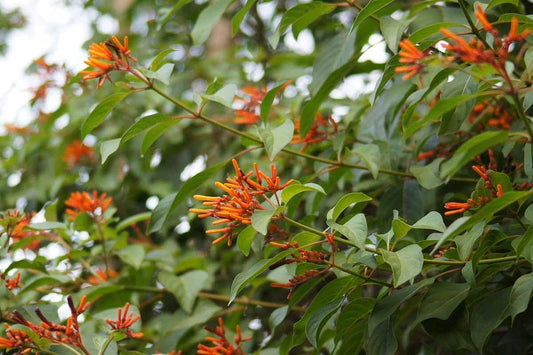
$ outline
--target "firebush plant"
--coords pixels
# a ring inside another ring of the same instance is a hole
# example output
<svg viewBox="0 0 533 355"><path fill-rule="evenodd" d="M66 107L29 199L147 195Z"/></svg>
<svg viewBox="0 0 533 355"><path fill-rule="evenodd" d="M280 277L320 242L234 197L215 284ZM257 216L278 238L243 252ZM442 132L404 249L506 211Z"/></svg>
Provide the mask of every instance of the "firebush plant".
<svg viewBox="0 0 533 355"><path fill-rule="evenodd" d="M0 315L5 326L0 336L0 349L7 354L301 354L528 353L533 351L532 294L533 288L533 122L531 117L533 101L533 18L517 0L403 2L387 0L355 1L255 1L219 0L201 3L182 1L135 2L114 8L92 3L100 13L117 17L121 32L111 37L97 32L88 45L87 68L78 74L40 57L30 69L41 83L33 92L34 119L28 126L5 125L1 138L0 262ZM59 108L48 112L45 103L51 90L62 92ZM311 52L291 44L291 37L306 38ZM382 48L385 64L377 58L375 47Z"/></svg>

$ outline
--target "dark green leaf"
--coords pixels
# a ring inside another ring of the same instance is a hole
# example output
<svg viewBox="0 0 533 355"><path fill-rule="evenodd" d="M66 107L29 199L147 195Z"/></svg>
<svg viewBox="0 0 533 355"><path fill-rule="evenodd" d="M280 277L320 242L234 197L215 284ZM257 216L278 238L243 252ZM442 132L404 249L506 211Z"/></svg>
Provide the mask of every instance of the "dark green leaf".
<svg viewBox="0 0 533 355"><path fill-rule="evenodd" d="M456 237L455 239L455 243L457 246L459 256L462 260L466 260L469 256L472 250L474 244L477 240L483 233L485 225L485 222L480 222L475 225L472 229L463 234Z"/></svg>
<svg viewBox="0 0 533 355"><path fill-rule="evenodd" d="M381 156L380 149L377 145L373 144L359 144L355 146L352 152L360 159L364 162L365 165L371 173L374 179L377 179L379 172L381 161Z"/></svg>
<svg viewBox="0 0 533 355"><path fill-rule="evenodd" d="M459 147L452 157L452 158L442 164L441 171L441 178L447 178L451 177L461 168L473 158L486 151L492 146L504 143L508 140L508 131L490 131L488 132L484 132L471 138Z"/></svg>
<svg viewBox="0 0 533 355"><path fill-rule="evenodd" d="M115 251L116 255L125 263L132 266L134 269L138 270L143 262L145 255L145 251L142 246L138 244L129 245L122 249Z"/></svg>
<svg viewBox="0 0 533 355"><path fill-rule="evenodd" d="M416 322L420 322L430 318L448 319L451 314L467 296L471 286L467 283L453 283L441 282L431 286L421 302Z"/></svg>
<svg viewBox="0 0 533 355"><path fill-rule="evenodd" d="M363 344L365 327L367 318L371 312L375 304L375 299L371 298L356 298L345 306L340 313L337 323L337 327L338 331L336 335L336 343L342 342L338 351L335 352L336 355L349 355L358 354Z"/></svg>
<svg viewBox="0 0 533 355"><path fill-rule="evenodd" d="M388 318L382 322L375 327L373 332L369 332L365 338L365 353L369 355L395 355L398 345L397 341L394 334L393 325L393 321L389 318Z"/></svg>
<svg viewBox="0 0 533 355"><path fill-rule="evenodd" d="M178 123L178 120L170 120L158 124L149 129L145 135L141 144L141 154L145 154L152 144L163 134L172 126Z"/></svg>
<svg viewBox="0 0 533 355"><path fill-rule="evenodd" d="M128 141L144 131L150 128L163 122L167 122L171 120L175 120L175 117L170 117L164 114L158 113L146 116L141 118L128 128L121 138L120 145Z"/></svg>
<svg viewBox="0 0 533 355"><path fill-rule="evenodd" d="M413 165L410 169L412 174L413 174L421 186L427 190L431 190L443 184L445 182L440 178L439 167L444 158L437 158L429 164L424 166Z"/></svg>
<svg viewBox="0 0 533 355"><path fill-rule="evenodd" d="M352 26L350 31L354 31L354 30L360 23L380 10L386 6L393 2L393 0L374 0L368 2L366 6L359 12Z"/></svg>
<svg viewBox="0 0 533 355"><path fill-rule="evenodd" d="M523 275L516 280L512 288L509 302L510 312L513 319L520 313L524 312L527 308L531 298L531 294L533 290L533 273L528 273L530 274Z"/></svg>
<svg viewBox="0 0 533 355"><path fill-rule="evenodd" d="M133 92L131 90L126 92L121 92L115 93L107 97L98 104L90 114L88 118L83 122L81 129L82 134L82 138L83 138L90 133L103 122L108 114L123 100Z"/></svg>
<svg viewBox="0 0 533 355"><path fill-rule="evenodd" d="M280 91L281 89L287 86L288 82L285 82L275 87L269 91L268 92L264 97L260 105L260 113L262 121L266 124L268 120L268 117L270 113L274 99Z"/></svg>
<svg viewBox="0 0 533 355"><path fill-rule="evenodd" d="M151 233L158 231L162 228L167 219L171 213L178 205L184 201L206 181L219 171L222 167L226 165L228 161L223 161L223 162L208 168L188 179L182 186L178 192L168 196L161 200L158 205L154 210L151 217L148 230Z"/></svg>
<svg viewBox="0 0 533 355"><path fill-rule="evenodd" d="M232 19L232 36L235 36L238 31L243 20L245 16L257 0L247 0L247 1L244 7L235 14Z"/></svg>

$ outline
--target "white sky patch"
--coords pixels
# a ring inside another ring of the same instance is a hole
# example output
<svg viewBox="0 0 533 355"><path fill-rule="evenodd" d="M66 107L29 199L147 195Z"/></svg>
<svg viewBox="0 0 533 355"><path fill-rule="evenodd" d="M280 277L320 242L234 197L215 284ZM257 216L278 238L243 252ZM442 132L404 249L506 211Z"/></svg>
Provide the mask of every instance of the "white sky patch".
<svg viewBox="0 0 533 355"><path fill-rule="evenodd" d="M197 157L196 157L193 162L187 165L183 170L180 175L180 179L181 181L185 181L202 171L205 170L207 157L205 155L201 155Z"/></svg>
<svg viewBox="0 0 533 355"><path fill-rule="evenodd" d="M376 70L369 73L351 75L345 78L343 82L335 89L330 93L330 97L334 99L341 99L348 98L354 100L360 95L364 94L368 94L373 92L381 76L381 71Z"/></svg>
<svg viewBox="0 0 533 355"><path fill-rule="evenodd" d="M315 42L312 33L309 29L305 29L300 32L297 39L295 39L291 31L285 35L284 40L285 45L291 50L297 53L297 54L306 55L313 53L315 46Z"/></svg>
<svg viewBox="0 0 533 355"><path fill-rule="evenodd" d="M159 202L159 197L157 196L150 196L146 201L145 206L150 210L154 210L157 206Z"/></svg>
<svg viewBox="0 0 533 355"><path fill-rule="evenodd" d="M9 33L6 40L7 48L6 55L0 58L0 67L10 69L3 71L0 83L0 121L13 123L26 124L34 118L34 114L29 106L28 102L32 95L30 89L35 86L24 72L33 60L44 55L47 62L60 64L65 63L67 67L76 72L82 70L86 66L83 62L87 57L87 52L80 47L92 34L90 25L97 17L97 10L83 9L81 0L75 0L66 5L63 0L0 0L0 6L8 11L19 6L27 21L26 26L20 29L15 29ZM51 102L50 107L56 106Z"/></svg>
<svg viewBox="0 0 533 355"><path fill-rule="evenodd" d="M182 217L180 218L180 222L175 228L175 232L179 234L183 234L188 232L191 228L190 224L187 218L188 217Z"/></svg>
<svg viewBox="0 0 533 355"><path fill-rule="evenodd" d="M357 62L371 61L375 63L385 63L390 58L386 51L386 44L383 37L379 34L374 34L370 35L368 42L369 43L364 45L362 50L363 52Z"/></svg>

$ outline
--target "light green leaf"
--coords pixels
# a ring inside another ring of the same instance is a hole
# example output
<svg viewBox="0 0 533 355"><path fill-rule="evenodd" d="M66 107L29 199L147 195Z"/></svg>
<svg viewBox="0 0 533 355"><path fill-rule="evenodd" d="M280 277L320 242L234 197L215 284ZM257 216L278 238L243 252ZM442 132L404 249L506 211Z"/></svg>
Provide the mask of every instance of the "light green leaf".
<svg viewBox="0 0 533 355"><path fill-rule="evenodd" d="M367 224L365 214L359 213L354 216L343 225L337 223L332 220L327 220L327 224L333 229L334 229L346 237L356 245L360 249L364 250L367 236Z"/></svg>
<svg viewBox="0 0 533 355"><path fill-rule="evenodd" d="M251 218L252 226L256 231L264 235L266 235L268 230L268 226L270 223L271 219L275 213L277 211L275 210L256 210L253 214Z"/></svg>
<svg viewBox="0 0 533 355"><path fill-rule="evenodd" d="M336 221L340 214L349 207L356 204L360 202L367 202L372 200L372 198L363 193L359 192L354 192L343 196L335 205L333 208L328 211L327 215L327 219L330 220Z"/></svg>
<svg viewBox="0 0 533 355"><path fill-rule="evenodd" d="M160 30L170 19L180 8L192 1L193 0L180 0L178 1L177 1L173 8L168 12L160 22L158 29Z"/></svg>
<svg viewBox="0 0 533 355"><path fill-rule="evenodd" d="M290 119L286 119L282 124L271 128L270 125L265 128L258 128L258 133L260 137L263 142L270 159L273 160L278 153L292 140L294 129L294 124Z"/></svg>
<svg viewBox="0 0 533 355"><path fill-rule="evenodd" d="M443 232L447 229L442 218L441 214L435 211L431 211L419 220L414 224L413 223L412 228L419 229L428 229Z"/></svg>
<svg viewBox="0 0 533 355"><path fill-rule="evenodd" d="M175 49L169 48L168 48L159 53L153 60L150 66L150 71L155 71L159 70L166 61L166 57L171 53L175 51Z"/></svg>
<svg viewBox="0 0 533 355"><path fill-rule="evenodd" d="M101 160L101 164L104 164L109 156L112 154L119 148L121 140L122 139L118 138L116 139L107 140L102 142L101 141L100 148Z"/></svg>
<svg viewBox="0 0 533 355"><path fill-rule="evenodd" d="M158 276L159 282L174 295L185 312L190 313L193 309L198 293L203 287L208 278L208 274L204 271L200 270L193 270L180 276L176 276L168 272L163 271Z"/></svg>
<svg viewBox="0 0 533 355"><path fill-rule="evenodd" d="M358 144L352 151L358 158L362 160L371 173L374 179L376 179L378 175L381 162L381 155L379 146L372 144Z"/></svg>
<svg viewBox="0 0 533 355"><path fill-rule="evenodd" d="M240 25L248 12L257 0L247 0L247 1L244 7L235 14L232 19L232 36L235 36L238 31L240 27Z"/></svg>
<svg viewBox="0 0 533 355"><path fill-rule="evenodd" d="M192 40L194 45L199 45L204 43L208 38L210 33L227 8L234 0L217 0L213 2L210 2L208 6L204 8L198 17L196 21L193 29L191 33Z"/></svg>
<svg viewBox="0 0 533 355"><path fill-rule="evenodd" d="M398 345L395 335L394 336L393 321L389 318L388 318L376 326L373 332L369 332L365 336L365 353L369 355L395 355Z"/></svg>
<svg viewBox="0 0 533 355"><path fill-rule="evenodd" d="M121 92L115 93L107 97L98 104L90 114L88 118L83 122L81 129L83 139L86 135L90 133L103 122L108 114L123 100L133 92L131 91L127 91L125 92Z"/></svg>
<svg viewBox="0 0 533 355"><path fill-rule="evenodd" d="M232 108L233 100L236 93L238 89L235 84L229 84L224 86L215 93L213 94L205 94L201 97L206 100L217 102L229 108Z"/></svg>
<svg viewBox="0 0 533 355"><path fill-rule="evenodd" d="M251 246L255 236L257 235L257 233L253 226L247 226L246 228L241 231L238 235L237 240L237 244L238 248L242 251L245 256L248 256L250 251Z"/></svg>
<svg viewBox="0 0 533 355"><path fill-rule="evenodd" d="M131 266L138 271L144 259L145 255L145 251L142 246L138 244L129 245L122 249L115 251L116 255L125 263Z"/></svg>
<svg viewBox="0 0 533 355"><path fill-rule="evenodd" d="M467 283L454 283L443 282L432 285L422 301L419 309L416 321L417 323L430 318L436 318L444 320L448 319L451 314L467 296L471 286Z"/></svg>
<svg viewBox="0 0 533 355"><path fill-rule="evenodd" d="M314 183L310 183L302 184L296 181L291 184L282 190L281 195L282 201L286 204L295 196L301 193L310 191L314 192L318 192L327 195L323 188L319 185Z"/></svg>
<svg viewBox="0 0 533 355"><path fill-rule="evenodd" d="M342 301L336 300L326 304L314 313L309 319L306 325L305 331L310 343L316 348L318 345L318 340L321 332L323 328L331 317L336 313L342 304Z"/></svg>
<svg viewBox="0 0 533 355"><path fill-rule="evenodd" d="M512 288L510 296L510 311L513 321L516 316L520 313L524 312L527 308L531 298L531 294L533 290L533 273L529 273L521 276L516 280Z"/></svg>
<svg viewBox="0 0 533 355"><path fill-rule="evenodd" d="M227 161L223 161L223 162L208 168L195 175L186 181L185 182L177 193L172 194L162 199L152 213L149 225L148 232L152 233L160 230L173 210L181 203L191 196L191 194L199 188L206 181L219 171L222 167L226 165Z"/></svg>
<svg viewBox="0 0 533 355"><path fill-rule="evenodd" d="M486 9L484 10L486 11L492 8L502 4L512 4L516 7L519 7L520 2L518 1L520 0L492 0L488 5Z"/></svg>
<svg viewBox="0 0 533 355"><path fill-rule="evenodd" d="M445 182L440 178L439 167L444 158L437 158L429 164L424 166L413 165L410 169L412 174L413 174L421 186L427 190L431 190L443 184Z"/></svg>
<svg viewBox="0 0 533 355"><path fill-rule="evenodd" d="M394 286L396 287L413 278L421 272L423 265L423 256L421 247L415 244L412 244L396 252L394 252L383 250L382 255L385 262L390 265L393 272Z"/></svg>
<svg viewBox="0 0 533 355"><path fill-rule="evenodd" d="M523 257L533 263L533 225L530 225L524 234L524 235L516 239L512 242L512 246L515 250L518 256Z"/></svg>
<svg viewBox="0 0 533 355"><path fill-rule="evenodd" d="M359 353L364 340L364 332L367 318L372 311L376 301L372 298L362 297L364 298L357 298L348 303L342 310L337 321L337 332L335 338L337 344L341 343L339 350L334 354L341 355L350 355Z"/></svg>
<svg viewBox="0 0 533 355"><path fill-rule="evenodd" d="M472 229L461 235L455 237L455 242L457 246L459 256L462 260L466 260L470 254L472 250L474 244L477 240L483 233L485 225L485 222L478 222Z"/></svg>
<svg viewBox="0 0 533 355"><path fill-rule="evenodd" d="M37 230L61 229L66 229L67 227L64 223L53 221L46 221L48 222L30 223L29 228Z"/></svg>
<svg viewBox="0 0 533 355"><path fill-rule="evenodd" d="M169 120L158 124L149 129L145 135L141 144L141 154L145 154L155 141L171 127L179 122L178 120Z"/></svg>
<svg viewBox="0 0 533 355"><path fill-rule="evenodd" d="M165 85L169 85L170 81L170 77L174 68L174 64L172 63L165 63L158 69L155 72L150 70L144 69L143 73L146 77L160 81Z"/></svg>
<svg viewBox="0 0 533 355"><path fill-rule="evenodd" d="M380 27L381 31L388 47L392 52L397 55L399 42L403 33L405 29L414 19L414 17L410 19L407 16L408 13L404 13L404 15L399 19L395 19L390 16L385 16L380 18Z"/></svg>
<svg viewBox="0 0 533 355"><path fill-rule="evenodd" d="M440 175L442 179L451 177L461 168L473 158L484 152L492 146L504 143L508 140L508 131L487 131L489 132L484 132L471 138L461 145L450 159L442 164L441 174Z"/></svg>
<svg viewBox="0 0 533 355"><path fill-rule="evenodd" d="M392 228L395 238L396 242L402 238L410 231L412 227L408 224L402 220L398 218L395 218L392 222Z"/></svg>
<svg viewBox="0 0 533 355"><path fill-rule="evenodd" d="M359 12L350 30L350 31L354 31L355 28L366 19L388 5L394 1L392 0L373 0L368 2L366 6Z"/></svg>

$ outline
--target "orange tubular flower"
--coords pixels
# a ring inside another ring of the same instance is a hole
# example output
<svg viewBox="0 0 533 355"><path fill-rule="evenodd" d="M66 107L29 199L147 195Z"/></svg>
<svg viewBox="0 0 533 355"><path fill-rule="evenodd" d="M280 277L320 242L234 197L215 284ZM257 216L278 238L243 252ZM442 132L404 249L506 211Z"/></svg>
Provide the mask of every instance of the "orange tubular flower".
<svg viewBox="0 0 533 355"><path fill-rule="evenodd" d="M45 232L40 231L32 230L28 228L31 222L32 215L34 215L34 213L21 214L21 212L15 209L6 211L5 215L0 217L0 222L4 227L7 235L12 238L15 243L22 240L25 238L37 236ZM33 240L23 247L30 250L34 250L39 247L41 240Z"/></svg>
<svg viewBox="0 0 533 355"><path fill-rule="evenodd" d="M70 220L74 219L81 213L87 213L95 220L103 220L103 215L111 203L113 198L107 197L106 193L102 193L99 197L97 191L93 191L92 196L85 192L73 192L65 202L67 206L72 207L65 210Z"/></svg>
<svg viewBox="0 0 533 355"><path fill-rule="evenodd" d="M87 282L88 282L94 285L100 284L111 279L116 279L120 274L112 269L108 267L107 272L101 269L96 270L97 277L93 275L89 275L87 278Z"/></svg>
<svg viewBox="0 0 533 355"><path fill-rule="evenodd" d="M251 225L251 218L255 210L261 209L265 209L258 199L260 195L266 201L274 207L273 203L266 194L268 193L273 194L276 198L276 192L280 191L293 182L293 179L282 185L275 166L271 164L271 175L270 177L258 169L257 164L254 164L254 171L244 174L234 158L232 162L237 175L233 178L227 178L227 183L216 182L215 185L227 193L219 197L195 195L195 199L203 202L203 205L210 208L204 209L193 208L188 211L199 214L199 218L213 217L217 219L212 224L216 226L225 224L225 227L206 230L206 234L223 233L223 235L213 241L214 245L226 239L228 240L228 246L230 246L235 236L235 230L241 226L246 225ZM251 178L255 172L255 179Z"/></svg>
<svg viewBox="0 0 533 355"><path fill-rule="evenodd" d="M87 162L94 163L96 159L94 148L85 145L79 140L74 140L67 146L64 153L62 157L62 161L66 163L68 169L70 170L79 163Z"/></svg>
<svg viewBox="0 0 533 355"><path fill-rule="evenodd" d="M108 74L113 70L120 71L128 71L137 76L140 75L132 69L130 65L129 60L137 62L137 59L130 55L128 36L124 37L124 43L123 45L117 37L113 36L112 39L101 43L95 43L91 44L88 51L91 56L84 62L89 66L95 68L94 70L85 70L80 73L84 75L83 80L99 78L97 88L100 88L106 80L112 81Z"/></svg>
<svg viewBox="0 0 533 355"><path fill-rule="evenodd" d="M218 318L218 326L214 329L207 326L204 328L208 331L216 335L219 338L209 337L211 336L206 337L206 341L213 343L214 346L210 347L201 343L198 346L197 354L204 355L245 355L241 348L242 344L243 343L252 339L252 336L243 338L241 332L240 325L235 326L237 335L234 339L235 345L232 345L226 337L224 323L222 318Z"/></svg>
<svg viewBox="0 0 533 355"><path fill-rule="evenodd" d="M396 73L407 73L401 78L406 81L417 74L421 73L424 66L423 60L426 56L426 54L418 49L409 39L403 39L399 44L401 49L398 53L400 57L399 62L403 64L410 64L404 66L396 67L395 70Z"/></svg>
<svg viewBox="0 0 533 355"><path fill-rule="evenodd" d="M21 276L20 272L18 272L15 279L10 279L6 278L4 274L0 274L0 279L3 279L5 283L5 285L8 290L12 290L20 285L20 280Z"/></svg>
<svg viewBox="0 0 533 355"><path fill-rule="evenodd" d="M316 118L311 128L303 139L299 133L300 129L300 121L296 120L294 125L295 133L290 143L293 144L303 144L302 150L304 150L308 145L320 142L328 139L330 135L336 134L338 129L336 122L330 117L326 120L320 113L316 113ZM327 129L331 126L328 124L331 124L332 130L330 131Z"/></svg>
<svg viewBox="0 0 533 355"><path fill-rule="evenodd" d="M480 5L478 3L477 8L477 10L474 15L479 20L483 27L485 31L489 32L493 30L493 26L492 25L487 19Z"/></svg>
<svg viewBox="0 0 533 355"><path fill-rule="evenodd" d="M141 338L143 335L143 333L135 333L129 328L136 322L140 319L140 315L133 317L133 312L128 313L129 307L131 303L127 302L124 307L123 311L120 307L118 310L118 316L116 321L111 320L106 318L106 322L111 326L112 330L124 330L127 337L136 338Z"/></svg>

